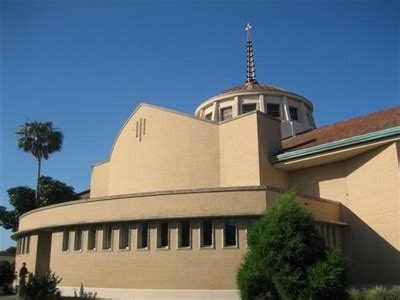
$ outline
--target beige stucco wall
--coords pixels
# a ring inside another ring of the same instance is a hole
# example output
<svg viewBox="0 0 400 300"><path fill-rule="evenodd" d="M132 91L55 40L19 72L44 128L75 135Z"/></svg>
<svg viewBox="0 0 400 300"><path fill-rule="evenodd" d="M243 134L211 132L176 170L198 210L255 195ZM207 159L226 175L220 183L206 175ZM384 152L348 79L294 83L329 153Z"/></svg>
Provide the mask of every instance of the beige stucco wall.
<svg viewBox="0 0 400 300"><path fill-rule="evenodd" d="M257 114L253 112L253 114L242 117L219 125L220 173L220 184L222 187L235 186L260 185L259 171L257 129Z"/></svg>
<svg viewBox="0 0 400 300"><path fill-rule="evenodd" d="M189 289L212 290L236 290L235 278L237 269L247 248L246 238L248 219L261 214L274 205L279 194L276 190L266 187L248 187L232 189L217 189L208 192L202 191L172 195L135 196L124 198L89 200L81 200L62 205L56 205L36 210L23 216L20 223L20 230L39 228L52 232L50 259L50 268L58 275L63 277L62 286L78 286L82 283L88 287L102 287L144 289ZM331 222L340 222L340 205L334 202L302 197L298 202L312 212L316 219ZM190 218L192 227L192 248L187 250L177 249L177 223L180 218ZM214 249L200 249L200 219L213 216L215 228ZM238 232L238 248L223 248L223 220L228 217L233 217L237 220ZM76 225L83 227L83 250L73 251L74 231L70 233L70 251L62 252L62 234L64 227L74 229ZM158 219L169 219L170 231L170 249L162 250L156 248L156 231ZM137 223L141 220L148 220L150 224L150 250L137 250ZM122 220L131 223L130 250L119 250L119 224ZM113 251L101 250L103 222L113 223ZM87 251L88 233L88 225L95 223L97 227L97 251ZM24 255L17 256L19 268ZM28 268L33 265L29 260ZM32 254L35 247L32 243Z"/></svg>
<svg viewBox="0 0 400 300"><path fill-rule="evenodd" d="M345 253L352 258L350 278L354 283L373 284L381 282L390 283L400 283L400 232L399 227L400 217L400 194L399 189L400 183L399 170L398 143L393 143L377 148L343 161L296 171L290 173L290 184L297 186L298 190L305 193L338 201L342 203L342 220L350 225L347 234Z"/></svg>
<svg viewBox="0 0 400 300"><path fill-rule="evenodd" d="M272 167L268 160L269 156L281 147L280 138L280 123L259 112L255 112L229 121L218 124L211 123L159 108L146 105L141 105L132 115L123 128L117 138L109 161L101 163L93 167L91 182L91 198L106 196L142 192L184 189L239 186L270 185L282 188L288 188L288 178L285 172Z"/></svg>
<svg viewBox="0 0 400 300"><path fill-rule="evenodd" d="M38 238L38 233L31 233L30 236L30 242L29 253L27 254L17 254L15 258L15 269L18 274L21 267L22 267L22 263L25 262L28 270L28 272L35 273L36 271L37 262L37 258L38 250L37 252Z"/></svg>
<svg viewBox="0 0 400 300"><path fill-rule="evenodd" d="M245 232L247 223L245 219L238 219L239 241L239 247L232 249L223 249L222 242L222 229L223 223L222 219L215 219L215 249L200 249L199 240L199 221L192 220L192 249L186 250L176 249L177 237L177 221L170 221L170 250L156 249L156 222L150 222L150 250L137 250L137 229L134 223L131 232L131 250L118 250L119 237L118 233L119 229L115 225L113 251L105 251L101 250L91 251L84 250L80 252L71 251L67 253L61 252L62 238L62 231L53 232L53 243L51 261L51 268L58 274L62 275L64 279L62 283L63 286L79 286L82 282L85 286L96 287L164 289L236 289L235 280L236 270L246 249ZM87 245L87 229L84 233L83 244ZM102 240L102 231L98 230L98 242ZM73 240L73 233L70 238Z"/></svg>
<svg viewBox="0 0 400 300"><path fill-rule="evenodd" d="M108 190L109 182L108 184L109 176L109 162L104 162L92 167L90 196L93 198L99 197L106 196L109 194Z"/></svg>
<svg viewBox="0 0 400 300"><path fill-rule="evenodd" d="M342 203L346 203L347 199L346 174L344 161L332 163L290 172L289 171L290 185L296 188L299 192L308 194L327 199L338 201Z"/></svg>
<svg viewBox="0 0 400 300"><path fill-rule="evenodd" d="M266 192L262 190L243 190L236 191L223 191L219 190L206 192L201 192L153 195L146 196L140 195L125 196L124 198L89 200L80 200L60 205L49 206L44 208L35 210L23 216L20 220L20 232L28 230L61 226L68 224L80 224L102 222L109 222L127 220L140 220L144 219L197 217L208 216L229 216L261 214L266 210Z"/></svg>
<svg viewBox="0 0 400 300"><path fill-rule="evenodd" d="M281 143L280 122L277 121L263 114L259 113L257 115L257 134L259 174L260 185L265 185L277 187L283 189L287 189L289 186L288 172L273 168L269 160L270 157L280 151L282 147Z"/></svg>
<svg viewBox="0 0 400 300"><path fill-rule="evenodd" d="M219 186L219 165L218 128L215 124L149 105L140 105L128 120L122 129L115 142L108 165L108 175L106 166L102 165L93 167L93 175L91 185L91 192L95 197L99 196L116 195L131 193L183 189L188 188L215 187ZM104 186L108 183L108 190Z"/></svg>

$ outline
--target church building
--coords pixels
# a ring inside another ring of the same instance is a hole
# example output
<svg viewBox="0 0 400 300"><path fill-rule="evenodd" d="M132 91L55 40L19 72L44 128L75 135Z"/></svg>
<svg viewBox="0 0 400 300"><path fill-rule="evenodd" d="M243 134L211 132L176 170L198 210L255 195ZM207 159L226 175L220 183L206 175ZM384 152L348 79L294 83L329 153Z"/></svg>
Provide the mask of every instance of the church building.
<svg viewBox="0 0 400 300"><path fill-rule="evenodd" d="M97 297L127 299L239 299L235 277L247 248L246 233L262 214L272 207L281 193L295 187L299 194L299 203L311 212L327 245L338 249L349 258L348 268L349 280L352 285L400 284L400 106L318 128L314 120L312 102L304 96L278 87L259 83L256 78L251 27L247 25L247 79L244 84L227 90L202 102L192 115L141 103L132 113L116 137L108 159L92 167L90 190L82 194L79 200L49 206L30 211L20 217L18 231L12 237L18 241L16 261L17 270L25 261L30 271L40 273L50 269L62 278L60 288L64 295L72 295L82 284L87 292L97 292Z"/></svg>

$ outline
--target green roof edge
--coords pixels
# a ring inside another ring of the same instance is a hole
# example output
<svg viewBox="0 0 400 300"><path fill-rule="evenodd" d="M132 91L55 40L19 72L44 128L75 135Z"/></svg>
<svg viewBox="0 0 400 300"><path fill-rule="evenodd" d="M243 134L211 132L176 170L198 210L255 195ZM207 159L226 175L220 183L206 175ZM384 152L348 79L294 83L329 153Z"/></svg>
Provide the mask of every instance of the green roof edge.
<svg viewBox="0 0 400 300"><path fill-rule="evenodd" d="M344 139L315 146L303 149L296 150L272 156L270 161L273 163L277 163L288 160L301 157L324 152L355 145L375 140L377 140L397 135L400 135L400 125L395 127L388 128L381 130L372 132Z"/></svg>

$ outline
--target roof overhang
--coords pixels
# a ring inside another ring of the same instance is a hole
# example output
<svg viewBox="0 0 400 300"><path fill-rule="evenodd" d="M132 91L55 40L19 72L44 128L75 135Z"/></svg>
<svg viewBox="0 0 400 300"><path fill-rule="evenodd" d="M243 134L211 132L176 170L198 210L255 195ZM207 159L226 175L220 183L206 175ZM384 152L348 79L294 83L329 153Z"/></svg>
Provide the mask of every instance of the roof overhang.
<svg viewBox="0 0 400 300"><path fill-rule="evenodd" d="M400 126L398 126L357 136L307 148L287 152L273 156L270 160L273 163L274 167L285 170L295 170L330 163L347 159L386 144L391 142L400 141Z"/></svg>

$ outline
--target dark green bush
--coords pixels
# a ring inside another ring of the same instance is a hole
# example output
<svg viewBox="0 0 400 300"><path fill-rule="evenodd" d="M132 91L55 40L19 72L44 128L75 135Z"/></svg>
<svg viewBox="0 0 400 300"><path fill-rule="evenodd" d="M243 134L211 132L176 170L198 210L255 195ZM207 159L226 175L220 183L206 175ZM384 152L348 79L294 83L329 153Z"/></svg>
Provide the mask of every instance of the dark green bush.
<svg viewBox="0 0 400 300"><path fill-rule="evenodd" d="M316 229L316 224L311 215L298 205L296 201L296 196L294 192L282 194L275 207L269 209L255 226L248 233L249 250L237 274L237 283L242 299L343 299L345 295L345 262L341 255L335 250L326 248Z"/></svg>
<svg viewBox="0 0 400 300"><path fill-rule="evenodd" d="M11 264L7 261L0 261L0 295L7 295L12 294L13 291L10 287L10 285L13 281L15 277L13 264Z"/></svg>
<svg viewBox="0 0 400 300"><path fill-rule="evenodd" d="M62 279L58 277L50 270L44 274L29 274L28 281L24 289L23 296L28 299L36 300L47 299L53 299L58 296L61 296L57 286L61 281Z"/></svg>

